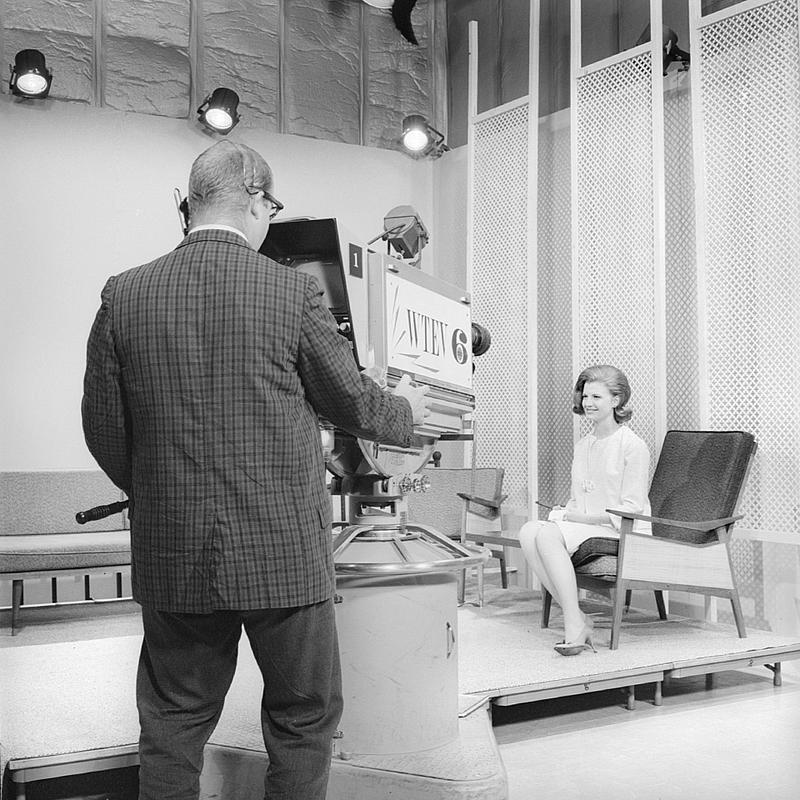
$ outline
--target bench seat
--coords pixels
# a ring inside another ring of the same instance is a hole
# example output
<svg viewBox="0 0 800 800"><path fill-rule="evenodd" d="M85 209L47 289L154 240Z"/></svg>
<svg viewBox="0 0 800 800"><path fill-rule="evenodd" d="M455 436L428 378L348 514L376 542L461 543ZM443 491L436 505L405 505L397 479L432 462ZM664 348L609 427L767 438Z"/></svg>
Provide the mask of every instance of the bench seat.
<svg viewBox="0 0 800 800"><path fill-rule="evenodd" d="M121 571L131 564L130 531L126 514L115 514L105 519L79 525L74 517L77 512L124 499L123 493L99 470L0 472L0 578L12 582L12 634L16 633L22 604L24 580L51 576L76 575L90 575L112 571Z"/></svg>
<svg viewBox="0 0 800 800"><path fill-rule="evenodd" d="M126 530L99 531L42 534L10 535L0 536L0 574L35 572L46 572L52 570L76 570L87 568L131 565L130 531Z"/></svg>

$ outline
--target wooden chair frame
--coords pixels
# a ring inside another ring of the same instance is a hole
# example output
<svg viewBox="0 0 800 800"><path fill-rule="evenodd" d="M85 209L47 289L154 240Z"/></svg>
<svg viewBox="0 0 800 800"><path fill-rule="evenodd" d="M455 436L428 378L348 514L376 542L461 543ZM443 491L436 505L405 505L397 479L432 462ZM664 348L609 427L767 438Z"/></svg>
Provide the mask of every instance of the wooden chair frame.
<svg viewBox="0 0 800 800"><path fill-rule="evenodd" d="M472 493L460 492L456 493L462 502L462 509L460 529L460 537L462 544L470 543L489 549L493 558L500 561L502 587L507 589L508 583L504 545L513 546L514 542L519 546L519 542L499 535L501 530L470 534L467 530L470 513L489 521L500 519L502 503L508 496L502 493L504 474L503 468L495 467L496 474L494 492L491 498L480 497ZM478 605L482 608L484 601L484 567L482 563L478 568ZM459 603L464 603L466 572L459 575L458 596ZM474 475L476 469L473 464L472 471Z"/></svg>
<svg viewBox="0 0 800 800"><path fill-rule="evenodd" d="M731 603L734 619L739 637L746 638L745 625L735 578L730 546L733 526L743 515L739 514L719 519L696 521L686 521L638 514L608 507L608 513L621 518L616 579L603 579L583 574L576 568L577 587L612 596L612 623L610 649L618 649L623 612L630 606L632 589L644 589L654 591L660 619L666 620L668 615L662 592L673 590L727 598ZM707 542L699 543L633 532L633 524L637 520L713 535ZM552 597L544 589L543 600L542 627L548 627ZM754 441L739 489L739 497L746 484L757 447Z"/></svg>
<svg viewBox="0 0 800 800"><path fill-rule="evenodd" d="M739 638L747 638L730 551L732 527L743 515L714 520L691 522L654 517L607 508L609 513L621 517L621 524L617 574L612 616L611 650L618 648L623 609L622 594L632 589L647 589L659 592L673 590L684 591L726 598L730 600ZM716 540L700 544L632 532L633 524L637 519L716 535Z"/></svg>

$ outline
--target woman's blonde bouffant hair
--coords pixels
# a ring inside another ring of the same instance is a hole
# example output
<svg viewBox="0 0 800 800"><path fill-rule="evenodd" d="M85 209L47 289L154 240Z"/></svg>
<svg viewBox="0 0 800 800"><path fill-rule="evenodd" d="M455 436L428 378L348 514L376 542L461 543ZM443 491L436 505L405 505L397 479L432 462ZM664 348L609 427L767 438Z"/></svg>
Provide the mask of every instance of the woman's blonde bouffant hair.
<svg viewBox="0 0 800 800"><path fill-rule="evenodd" d="M594 365L583 370L577 378L573 394L573 413L580 415L584 415L582 400L584 385L588 382L600 382L604 384L613 396L618 398L619 402L614 411L614 417L617 423L624 423L632 417L633 411L627 405L630 399L631 391L627 377L622 371L612 365Z"/></svg>

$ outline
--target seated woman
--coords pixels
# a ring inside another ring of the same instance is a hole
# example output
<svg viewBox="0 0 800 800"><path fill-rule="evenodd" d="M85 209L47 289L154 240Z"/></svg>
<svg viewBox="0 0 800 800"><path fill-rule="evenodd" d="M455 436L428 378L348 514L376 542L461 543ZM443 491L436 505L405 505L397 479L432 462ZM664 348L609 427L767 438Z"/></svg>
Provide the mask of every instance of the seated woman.
<svg viewBox="0 0 800 800"><path fill-rule="evenodd" d="M565 508L554 507L546 522L530 521L520 530L520 542L526 559L542 584L561 607L564 619L565 639L554 647L561 655L576 655L586 649L592 648L592 620L579 609L575 572L570 557L583 541L591 537L619 538L619 518L608 514L606 508L616 508L649 515L648 485L649 481L649 451L646 443L623 424L633 413L627 406L631 392L627 378L618 368L606 365L596 365L583 370L576 381L573 397L573 412L587 417L594 429L575 444L571 474L571 496ZM649 524L638 522L633 528L638 532L649 532Z"/></svg>

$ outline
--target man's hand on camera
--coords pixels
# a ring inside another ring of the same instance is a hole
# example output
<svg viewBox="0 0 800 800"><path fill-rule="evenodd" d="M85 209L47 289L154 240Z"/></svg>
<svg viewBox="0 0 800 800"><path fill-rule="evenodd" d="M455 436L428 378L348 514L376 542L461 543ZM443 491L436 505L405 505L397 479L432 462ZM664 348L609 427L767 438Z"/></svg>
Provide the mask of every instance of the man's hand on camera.
<svg viewBox="0 0 800 800"><path fill-rule="evenodd" d="M420 425L430 414L430 398L426 397L429 387L425 386L416 387L412 385L411 380L408 374L404 374L401 378L394 390L394 394L404 398L409 402L412 412L414 425Z"/></svg>
<svg viewBox="0 0 800 800"><path fill-rule="evenodd" d="M363 374L365 375L375 382L381 389L387 388L386 369L382 369L375 366L371 366L363 370Z"/></svg>

